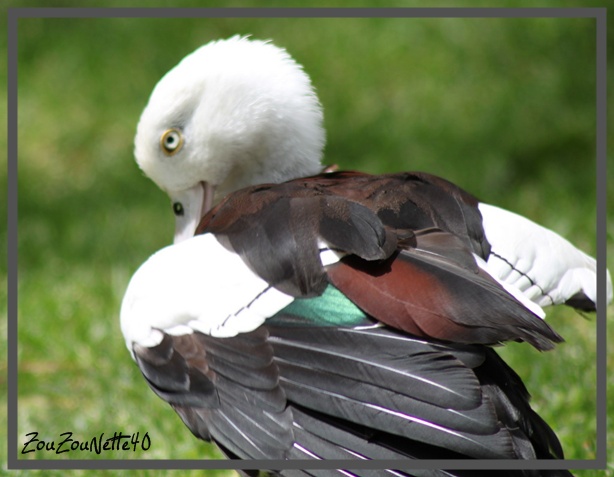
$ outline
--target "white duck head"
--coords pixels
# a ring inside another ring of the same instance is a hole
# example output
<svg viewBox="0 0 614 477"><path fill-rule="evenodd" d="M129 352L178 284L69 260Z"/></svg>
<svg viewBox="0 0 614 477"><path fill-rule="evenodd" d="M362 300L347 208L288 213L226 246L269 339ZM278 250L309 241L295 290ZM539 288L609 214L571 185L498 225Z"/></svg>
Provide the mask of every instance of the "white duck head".
<svg viewBox="0 0 614 477"><path fill-rule="evenodd" d="M161 79L154 89L138 123L135 144L136 161L145 174L170 196L176 218L175 243L192 236L202 216L216 202L230 192L252 184L279 182L320 172L322 152L325 141L322 109L309 77L285 50L266 42L235 36L229 39L208 43L187 56Z"/></svg>

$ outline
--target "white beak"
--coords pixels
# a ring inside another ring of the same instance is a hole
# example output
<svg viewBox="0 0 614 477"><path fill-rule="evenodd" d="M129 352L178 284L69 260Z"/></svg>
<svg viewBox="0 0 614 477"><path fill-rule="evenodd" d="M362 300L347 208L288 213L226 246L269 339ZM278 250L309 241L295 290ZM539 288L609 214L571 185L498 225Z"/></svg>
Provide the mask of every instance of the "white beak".
<svg viewBox="0 0 614 477"><path fill-rule="evenodd" d="M201 219L211 208L213 204L214 187L205 182L200 182L188 189L182 191L170 193L176 220L175 228L174 243L178 243L187 239L193 236Z"/></svg>

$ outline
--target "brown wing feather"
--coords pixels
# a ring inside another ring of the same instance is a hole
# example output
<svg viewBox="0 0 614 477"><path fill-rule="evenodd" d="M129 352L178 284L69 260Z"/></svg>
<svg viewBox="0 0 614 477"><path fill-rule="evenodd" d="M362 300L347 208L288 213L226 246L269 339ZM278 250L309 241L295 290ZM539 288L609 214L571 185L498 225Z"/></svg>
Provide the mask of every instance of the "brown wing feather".
<svg viewBox="0 0 614 477"><path fill-rule="evenodd" d="M521 339L530 343L540 350L551 349L553 344L563 339L542 320L527 309L508 293L490 276L478 267L471 253L459 237L436 229L416 230L410 237L399 241L399 251L385 262L367 261L351 255L327 269L330 281L359 306L372 316L389 325L416 335L456 342L490 344L507 340Z"/></svg>

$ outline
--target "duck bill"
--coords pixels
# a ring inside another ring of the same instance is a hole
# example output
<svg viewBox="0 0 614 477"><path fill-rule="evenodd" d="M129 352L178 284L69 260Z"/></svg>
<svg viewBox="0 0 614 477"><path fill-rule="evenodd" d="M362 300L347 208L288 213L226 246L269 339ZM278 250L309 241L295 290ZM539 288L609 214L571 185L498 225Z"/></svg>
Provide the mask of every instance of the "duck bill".
<svg viewBox="0 0 614 477"><path fill-rule="evenodd" d="M169 194L172 201L176 219L175 226L174 243L178 243L188 239L193 236L201 219L212 207L215 187L205 182L200 182L191 188L178 192Z"/></svg>

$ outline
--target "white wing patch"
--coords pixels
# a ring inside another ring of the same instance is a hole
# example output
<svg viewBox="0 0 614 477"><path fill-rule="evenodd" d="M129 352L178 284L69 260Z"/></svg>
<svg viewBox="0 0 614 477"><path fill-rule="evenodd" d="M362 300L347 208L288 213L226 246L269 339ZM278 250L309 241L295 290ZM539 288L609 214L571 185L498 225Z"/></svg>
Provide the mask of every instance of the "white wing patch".
<svg viewBox="0 0 614 477"><path fill-rule="evenodd" d="M217 337L227 337L253 330L262 324L264 320L292 302L293 298L272 287L248 268L241 258L221 245L212 234L204 234L165 248L156 253L141 266L131 279L123 301L120 316L122 330L129 350L134 342L150 347L160 343L162 336L158 329L175 335L190 333L195 330Z"/></svg>
<svg viewBox="0 0 614 477"><path fill-rule="evenodd" d="M323 239L319 238L318 241L318 245L322 266L326 267L327 266L338 262L344 255L343 253L335 251L329 247L329 246Z"/></svg>
<svg viewBox="0 0 614 477"><path fill-rule="evenodd" d="M480 203L479 208L483 218L483 224L486 236L493 248L486 264L486 270L493 276L509 287L517 289L528 299L541 306L546 306L563 303L577 293L582 292L596 304L596 261L554 232L531 221L524 217L491 205ZM612 286L610 276L608 271L607 297L608 303L612 298Z"/></svg>
<svg viewBox="0 0 614 477"><path fill-rule="evenodd" d="M160 331L173 335L183 335L197 331L216 337L229 337L256 329L268 318L292 302L294 298L281 292L251 271L239 256L223 247L212 234L204 234L165 248L151 256L136 272L129 283L122 305L120 316L122 330L129 350L134 343L149 347L159 344L164 336ZM321 243L321 259L324 266L339 261L339 256Z"/></svg>
<svg viewBox="0 0 614 477"><path fill-rule="evenodd" d="M533 313L543 319L546 315L544 311L540 305L530 299L526 294L526 293L518 288L493 274L487 263L482 258L475 254L473 254L474 258L481 269L485 271L491 276L511 295Z"/></svg>

